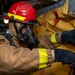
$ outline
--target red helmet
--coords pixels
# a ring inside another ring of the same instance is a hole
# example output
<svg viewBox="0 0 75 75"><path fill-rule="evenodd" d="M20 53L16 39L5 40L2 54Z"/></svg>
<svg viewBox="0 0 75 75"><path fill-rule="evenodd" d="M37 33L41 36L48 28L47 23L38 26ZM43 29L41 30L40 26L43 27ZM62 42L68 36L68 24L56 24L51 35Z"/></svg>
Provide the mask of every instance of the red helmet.
<svg viewBox="0 0 75 75"><path fill-rule="evenodd" d="M13 4L10 8L6 18L8 18L12 17L16 20L22 21L28 23L31 21L36 20L36 11L31 4L25 1L19 1L21 2L17 2Z"/></svg>

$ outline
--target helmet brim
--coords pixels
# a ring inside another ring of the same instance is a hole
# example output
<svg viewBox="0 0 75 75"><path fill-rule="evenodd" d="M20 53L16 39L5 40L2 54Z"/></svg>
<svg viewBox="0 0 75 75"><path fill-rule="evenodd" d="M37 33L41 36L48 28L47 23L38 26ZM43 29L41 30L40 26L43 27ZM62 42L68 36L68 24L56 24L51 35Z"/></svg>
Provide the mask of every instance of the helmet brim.
<svg viewBox="0 0 75 75"><path fill-rule="evenodd" d="M4 19L10 19L10 17L6 15L7 16L3 16Z"/></svg>
<svg viewBox="0 0 75 75"><path fill-rule="evenodd" d="M39 21L35 20L32 22L27 22L14 19L13 21L21 23L23 23L31 25L32 24L33 25L39 23L37 22Z"/></svg>
<svg viewBox="0 0 75 75"><path fill-rule="evenodd" d="M32 24L37 24L38 22L39 21L35 20L32 22L27 22L15 19L12 17L10 17L6 15L7 16L5 16L2 18L7 19L11 21L16 22L23 23L31 25L31 24L34 25Z"/></svg>

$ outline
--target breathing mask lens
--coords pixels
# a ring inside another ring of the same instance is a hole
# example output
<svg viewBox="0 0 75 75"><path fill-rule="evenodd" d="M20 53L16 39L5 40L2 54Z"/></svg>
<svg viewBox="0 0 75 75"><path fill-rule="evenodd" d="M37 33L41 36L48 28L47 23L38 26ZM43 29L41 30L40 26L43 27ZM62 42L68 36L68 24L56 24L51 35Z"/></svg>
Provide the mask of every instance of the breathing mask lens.
<svg viewBox="0 0 75 75"><path fill-rule="evenodd" d="M27 42L28 38L27 35L24 34L26 33L28 29L28 25L26 25L22 23L19 25L20 26L15 28L17 33L17 37L20 42Z"/></svg>

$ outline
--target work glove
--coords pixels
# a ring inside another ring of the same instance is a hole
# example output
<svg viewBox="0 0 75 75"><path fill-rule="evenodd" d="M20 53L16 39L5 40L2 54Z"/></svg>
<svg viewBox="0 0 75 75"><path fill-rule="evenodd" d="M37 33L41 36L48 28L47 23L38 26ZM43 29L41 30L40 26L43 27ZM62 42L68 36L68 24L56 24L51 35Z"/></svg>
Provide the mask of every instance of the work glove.
<svg viewBox="0 0 75 75"><path fill-rule="evenodd" d="M75 28L74 30L66 31L62 32L61 35L61 42L66 42L70 44L75 45Z"/></svg>
<svg viewBox="0 0 75 75"><path fill-rule="evenodd" d="M67 64L71 67L75 69L75 53L68 50L58 49L54 49L55 53L55 62L62 62L63 64Z"/></svg>

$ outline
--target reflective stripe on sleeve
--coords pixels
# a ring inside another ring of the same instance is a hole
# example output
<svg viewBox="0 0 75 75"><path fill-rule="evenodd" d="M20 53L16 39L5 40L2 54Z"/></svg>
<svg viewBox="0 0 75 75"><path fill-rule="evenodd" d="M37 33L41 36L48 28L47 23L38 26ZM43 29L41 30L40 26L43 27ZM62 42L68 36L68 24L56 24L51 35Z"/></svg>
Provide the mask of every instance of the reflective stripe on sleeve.
<svg viewBox="0 0 75 75"><path fill-rule="evenodd" d="M23 21L23 20L27 18L14 14L8 13L9 18L10 17L13 16L15 20L16 19Z"/></svg>
<svg viewBox="0 0 75 75"><path fill-rule="evenodd" d="M39 48L39 69L47 67L48 60L48 56L47 51L45 48Z"/></svg>
<svg viewBox="0 0 75 75"><path fill-rule="evenodd" d="M52 34L51 37L51 39L50 39L52 43L58 43L56 39L55 34Z"/></svg>

